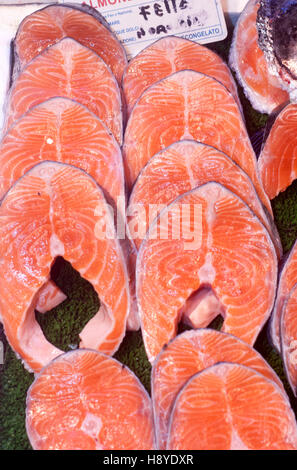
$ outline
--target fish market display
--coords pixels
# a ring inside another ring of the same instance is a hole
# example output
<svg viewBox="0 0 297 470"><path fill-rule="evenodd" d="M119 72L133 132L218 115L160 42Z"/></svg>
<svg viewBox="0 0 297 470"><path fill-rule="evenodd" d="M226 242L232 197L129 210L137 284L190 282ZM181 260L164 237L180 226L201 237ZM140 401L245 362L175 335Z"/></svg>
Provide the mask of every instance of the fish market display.
<svg viewBox="0 0 297 470"><path fill-rule="evenodd" d="M136 290L143 337L148 358L152 362L164 346L176 335L178 322L187 308L195 309L195 297L201 287L211 286L216 297L220 300L221 308L209 313L208 324L220 313L224 316L223 331L233 334L252 345L270 314L274 303L277 275L277 259L274 247L268 233L259 220L239 197L219 184L212 182L199 187L181 196L160 213L159 217L153 222L140 248L137 260L136 275Z"/></svg>
<svg viewBox="0 0 297 470"><path fill-rule="evenodd" d="M280 321L283 308L286 301L297 280L297 243L296 241L290 252L287 256L281 270L278 283L277 295L273 311L270 322L270 336L273 344L279 352L281 351L280 338Z"/></svg>
<svg viewBox="0 0 297 470"><path fill-rule="evenodd" d="M261 0L257 18L257 26L259 38L259 44L264 53L270 72L280 80L281 86L285 88L289 93L292 101L296 102L297 96L297 92L296 37L295 28L296 30L297 4L296 0Z"/></svg>
<svg viewBox="0 0 297 470"><path fill-rule="evenodd" d="M295 418L288 399L282 390L273 382L249 367L225 362L208 368L192 377L183 388L176 399L171 417L167 449L176 450L287 450L297 450L297 428Z"/></svg>
<svg viewBox="0 0 297 470"><path fill-rule="evenodd" d="M0 197L1 199L15 181L36 164L45 160L58 161L76 166L82 169L92 176L103 189L108 200L115 205L119 197L124 197L124 177L121 151L116 141L99 118L82 105L72 100L64 98L52 98L32 108L14 123L0 143Z"/></svg>
<svg viewBox="0 0 297 470"><path fill-rule="evenodd" d="M127 125L124 141L123 152L127 183L130 189L141 170L153 155L175 142L186 139L195 140L212 146L224 152L242 168L250 177L261 200L270 213L272 210L267 196L264 191L258 174L256 158L254 153L239 109L233 97L227 89L216 80L200 73L191 71L183 71L175 73L152 86L142 94L132 112Z"/></svg>
<svg viewBox="0 0 297 470"><path fill-rule="evenodd" d="M118 85L110 69L100 57L94 52L70 38L65 38L48 48L29 62L15 80L9 93L6 122L6 130L21 116L34 106L50 98L58 96L71 98L86 106L87 108L101 119L121 145L122 139L122 128L121 97Z"/></svg>
<svg viewBox="0 0 297 470"><path fill-rule="evenodd" d="M297 395L297 356L296 352L297 346L297 327L296 323L297 301L297 286L295 285L288 296L283 308L280 321L280 327L281 349L285 368L290 385L295 396Z"/></svg>
<svg viewBox="0 0 297 470"><path fill-rule="evenodd" d="M44 50L66 37L72 38L97 53L104 61L108 65L120 84L122 78L123 72L127 64L127 58L124 48L115 36L110 30L107 23L104 19L95 9L84 6L62 4L49 6L35 12L24 19L19 26L14 42L14 46L16 55L16 64L17 68L23 69L28 63Z"/></svg>
<svg viewBox="0 0 297 470"><path fill-rule="evenodd" d="M268 218L256 193L253 185L247 174L233 161L226 155L220 151L207 145L193 141L182 141L173 144L152 157L140 173L133 188L129 201L128 213L130 232L132 236L135 225L138 231L133 238L136 248L138 249L151 223L161 210L182 194L208 182L213 181L220 183L244 200L250 208L266 227L275 243L277 250L281 256L282 247L276 230L272 228L272 223ZM150 213L151 208L156 204L156 210Z"/></svg>
<svg viewBox="0 0 297 470"><path fill-rule="evenodd" d="M241 15L236 25L233 38L230 55L230 66L236 73L237 79L242 86L247 97L254 108L263 113L270 113L289 100L289 95L282 87L280 80L275 75L271 74L263 52L260 47L258 42L257 19L257 14L260 4L260 0L250 0Z"/></svg>
<svg viewBox="0 0 297 470"><path fill-rule="evenodd" d="M241 364L249 367L253 369L275 383L283 390L283 386L279 378L261 356L255 350L239 339L231 335L213 330L209 329L201 329L197 330L187 331L178 336L173 340L161 351L153 365L152 378L152 394L154 407L157 438L157 444L159 448L165 449L168 435L168 429L170 417L175 400L180 390L192 376L205 369L217 363L224 362L231 362Z"/></svg>
<svg viewBox="0 0 297 470"><path fill-rule="evenodd" d="M130 114L136 102L143 92L152 85L162 79L176 72L183 70L193 70L213 77L222 83L232 94L234 98L240 106L236 85L228 67L218 55L202 45L193 42L179 37L170 36L158 40L146 48L130 61L125 71L123 78L123 87L128 109L128 114Z"/></svg>
<svg viewBox="0 0 297 470"><path fill-rule="evenodd" d="M274 199L279 193L287 189L297 176L297 157L296 153L297 129L297 105L293 104L288 104L277 116L263 147L258 161L258 165L260 174L264 188L270 199Z"/></svg>
<svg viewBox="0 0 297 470"><path fill-rule="evenodd" d="M26 413L26 428L32 447L37 450L115 450L142 450L154 448L154 432L151 402L147 393L134 374L127 368L115 360L97 352L89 350L78 350L61 355L42 370L28 391Z"/></svg>
<svg viewBox="0 0 297 470"><path fill-rule="evenodd" d="M89 321L80 334L81 341L80 346L99 350L105 353L111 354L116 351L124 336L129 306L128 280L124 258L119 243L115 238L113 217L110 212L103 194L96 182L83 171L69 165L53 162L44 162L34 167L19 180L6 195L0 207L0 230L1 238L0 251L1 265L0 292L0 310L5 332L11 346L29 368L37 372L62 352L46 340L40 327L35 318L34 311L39 290L48 282L52 264L57 256L63 256L87 280L92 284L100 300L100 308L97 314Z"/></svg>

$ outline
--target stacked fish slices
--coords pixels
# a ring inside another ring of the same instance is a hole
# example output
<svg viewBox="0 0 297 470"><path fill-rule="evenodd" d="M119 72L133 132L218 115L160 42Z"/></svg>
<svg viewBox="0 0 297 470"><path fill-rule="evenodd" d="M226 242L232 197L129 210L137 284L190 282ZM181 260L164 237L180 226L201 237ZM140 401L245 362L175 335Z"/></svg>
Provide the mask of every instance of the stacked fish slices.
<svg viewBox="0 0 297 470"><path fill-rule="evenodd" d="M136 103L130 115L125 132L123 151L126 180L131 191L128 209L129 232L138 252L136 270L136 293L148 359L153 360L167 342L174 337L181 313L186 317L190 308L195 327L207 326L218 313L225 315L224 331L235 334L252 345L273 308L277 274L277 256L281 257L281 245L273 223L270 202L263 188L258 172L256 160L236 98L223 83L212 76L216 69L216 76L231 88L232 77L222 60L209 50L204 57L203 47L179 38L165 38L148 47L129 63L124 75L124 89L127 101ZM199 311L211 299L216 306L207 318L199 319ZM201 287L212 288L213 296L206 288L206 295L194 297ZM143 81L147 76L154 77L155 83L145 81L148 87L143 91ZM134 90L142 91L141 97L133 96L129 85L130 81ZM180 229L179 237L173 233L178 216ZM197 243L185 245L192 233L197 239ZM193 54L196 58L196 70L189 70ZM155 63L155 56L164 57L164 66ZM161 234L166 222L166 238ZM188 212L182 221L182 209ZM152 219L153 208L158 219ZM197 212L197 221L193 219L195 208ZM204 73L198 71L200 63Z"/></svg>
<svg viewBox="0 0 297 470"><path fill-rule="evenodd" d="M152 396L154 408L157 444L160 449L183 449L214 450L227 449L237 450L246 449L294 449L296 445L296 430L295 419L280 380L260 355L253 348L234 336L210 329L198 329L184 332L171 341L168 346L161 351L153 365L152 378ZM280 413L273 413L274 407L278 409Z"/></svg>
<svg viewBox="0 0 297 470"><path fill-rule="evenodd" d="M237 79L242 86L247 97L254 108L263 113L270 113L289 100L289 95L284 88L280 79L275 74L271 74L264 53L260 47L258 41L257 16L261 1L259 0L249 0L245 8L238 19L234 32L229 61L231 67L236 73Z"/></svg>
<svg viewBox="0 0 297 470"><path fill-rule="evenodd" d="M127 59L123 47L111 32L102 18L94 9L55 5L37 11L22 21L15 39L15 68L7 102L4 134L1 144L1 199L0 218L2 275L0 280L1 316L8 341L27 367L38 375L28 394L27 407L27 433L34 449L148 449L154 448L154 432L151 400L134 374L110 357L118 348L125 334L130 310L130 291L124 241L117 240L114 213L118 203L121 221L125 218L125 183L121 150L123 135L122 99L119 85ZM94 286L100 300L100 309L80 333L80 350L64 354L47 340L35 318L35 308L45 313L66 298L50 279L51 266L60 255ZM134 316L130 323L137 328L137 320Z"/></svg>
<svg viewBox="0 0 297 470"><path fill-rule="evenodd" d="M136 251L130 258L136 267L136 295L147 356L153 365L152 380L152 396L154 408L157 446L162 449L296 449L296 423L280 381L270 374L266 362L258 363L259 357L252 346L273 308L277 283L278 261L282 254L281 244L273 223L271 207L260 178L255 155L250 143L230 73L219 57L204 48L179 38L165 38L148 47L129 63L124 74L123 84L130 117L125 132L123 152L127 185L131 190L127 214L129 233ZM264 389L279 402L286 421L276 424L271 412L274 406L259 397ZM222 333L202 329L219 315L224 318ZM178 324L181 319L197 330L176 336ZM285 432L280 436L275 436L269 420ZM243 404L253 401L253 418ZM240 420L248 415L251 420L243 425Z"/></svg>
<svg viewBox="0 0 297 470"><path fill-rule="evenodd" d="M230 56L230 64L236 73L238 79L243 87L247 97L255 109L270 114L269 120L265 130L259 133L262 143L259 154L258 165L259 173L264 189L271 201L287 189L297 177L296 137L297 123L296 90L296 78L294 74L295 60L294 51L295 39L290 26L295 21L297 1L288 2L284 1L275 2L271 0L249 0L238 20L234 33ZM270 335L273 345L282 355L289 383L295 396L297 392L297 366L296 355L297 335L295 302L296 294L295 285L297 281L296 264L296 241L289 254L283 261L278 287L276 300L270 324Z"/></svg>
<svg viewBox="0 0 297 470"><path fill-rule="evenodd" d="M297 430L294 417L281 383L270 368L252 347L274 304L281 245L273 223L270 202L259 178L255 156L245 126L235 84L229 69L217 55L200 45L175 37L161 39L143 51L127 65L125 52L99 15L92 10L64 5L47 7L32 14L21 23L15 41L16 58L13 84L9 92L4 136L1 143L0 219L2 276L0 282L0 306L5 332L12 347L30 369L38 373L27 398L27 432L33 447L39 449L153 449L206 449L286 449L297 448ZM81 332L80 350L64 354L46 340L33 314L36 307L45 312L64 297L50 279L50 267L58 256L62 256L93 285L100 299L100 309ZM127 325L137 330L140 322L147 355L153 366L153 404L134 375L111 357L122 341ZM125 184L129 192L127 223L130 240L118 241L112 212L122 200L120 219L126 221ZM224 317L223 333L204 329L218 314ZM198 330L175 337L178 323L182 319ZM122 94L126 99L128 120L123 141ZM253 398L253 410L240 408L238 401L248 403ZM241 422L247 416L251 419L247 425ZM272 413L276 408L281 410L277 417ZM124 166L120 147L123 143ZM123 76L123 94L119 85Z"/></svg>

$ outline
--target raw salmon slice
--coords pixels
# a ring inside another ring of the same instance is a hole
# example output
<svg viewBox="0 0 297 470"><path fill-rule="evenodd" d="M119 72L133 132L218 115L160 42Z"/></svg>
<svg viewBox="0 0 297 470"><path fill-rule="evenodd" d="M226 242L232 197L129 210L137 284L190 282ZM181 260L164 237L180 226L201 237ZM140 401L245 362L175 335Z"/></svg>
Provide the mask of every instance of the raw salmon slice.
<svg viewBox="0 0 297 470"><path fill-rule="evenodd" d="M121 97L118 85L114 76L103 60L93 51L83 46L73 39L65 38L45 50L31 61L27 65L15 80L9 94L6 122L6 130L22 115L34 106L50 98L58 96L72 98L85 106L102 120L121 145L122 139L122 126Z"/></svg>
<svg viewBox="0 0 297 470"><path fill-rule="evenodd" d="M54 308L68 298L59 288L53 281L49 280L48 282L44 284L43 288L39 292L38 299L35 307L37 311L41 313L45 313L49 311Z"/></svg>
<svg viewBox="0 0 297 470"><path fill-rule="evenodd" d="M38 375L28 391L26 413L26 428L32 447L36 450L141 450L154 449L154 430L151 401L143 386L132 372L126 367L114 359L92 350L77 350L61 355L44 368Z"/></svg>
<svg viewBox="0 0 297 470"><path fill-rule="evenodd" d="M297 428L295 418L288 399L285 394L275 383L249 367L225 362L208 368L194 376L185 386L177 397L171 417L169 436L166 449L175 450L297 450Z"/></svg>
<svg viewBox="0 0 297 470"><path fill-rule="evenodd" d="M36 164L42 161L48 160L71 164L84 170L94 178L104 191L104 195L115 211L117 224L124 223L125 215L125 189L123 165L121 151L116 141L101 120L81 104L66 98L52 98L31 109L15 123L4 137L0 145L0 197L1 199L15 181ZM49 310L60 303L59 299L63 300L65 296L55 288L57 292L43 292L42 299L38 300L37 310L41 312ZM133 305L127 326L131 329L136 330L140 327L137 313Z"/></svg>
<svg viewBox="0 0 297 470"><path fill-rule="evenodd" d="M186 139L199 141L212 146L224 152L238 164L250 177L262 202L272 214L269 200L263 189L258 173L256 159L240 112L233 97L227 89L215 79L197 72L189 71L182 71L176 73L152 86L142 94L132 112L126 128L123 151L127 184L131 188L141 170L153 155L175 142Z"/></svg>
<svg viewBox="0 0 297 470"><path fill-rule="evenodd" d="M297 140L296 136L297 132L297 105L293 104L289 104L279 113L272 127L259 157L258 164L260 174L264 188L270 199L274 198L281 192L287 189L297 176L297 167L296 144Z"/></svg>
<svg viewBox="0 0 297 470"><path fill-rule="evenodd" d="M76 102L66 98L53 98L34 107L18 120L14 124L2 140L0 147L0 197L1 199L15 181L36 164L45 160L58 161L76 166L84 170L92 176L103 189L108 200L115 205L120 197L125 198L123 165L121 151L117 143L102 121L85 107Z"/></svg>
<svg viewBox="0 0 297 470"><path fill-rule="evenodd" d="M170 36L161 39L146 48L130 61L125 71L123 78L123 87L129 114L140 96L147 88L162 79L178 71L186 70L192 70L206 74L215 78L226 86L226 88L230 91L240 108L240 103L237 92L236 84L228 67L218 55L209 49L197 43L178 37Z"/></svg>
<svg viewBox="0 0 297 470"><path fill-rule="evenodd" d="M268 66L263 52L260 48L258 42L258 34L256 20L258 11L260 4L260 0L250 0L241 15L235 28L230 54L230 66L236 73L237 77L253 107L259 111L265 113L270 113L278 107L289 100L289 96L287 92L282 89L280 80L269 72Z"/></svg>
<svg viewBox="0 0 297 470"><path fill-rule="evenodd" d="M181 196L159 214L151 226L140 248L137 259L136 280L136 290L144 343L149 360L153 361L164 346L175 337L181 313L189 301L198 293L200 288L210 287L222 304L224 315L223 331L233 334L252 345L256 339L263 325L270 315L274 302L277 278L277 259L274 247L268 233L259 220L239 197L219 184L212 181Z"/></svg>
<svg viewBox="0 0 297 470"><path fill-rule="evenodd" d="M120 84L124 69L127 64L127 59L125 51L123 47L114 34L109 30L107 22L104 19L95 9L87 8L71 5L52 5L37 11L26 17L21 23L18 29L14 43L17 62L18 66L22 69L33 59L44 50L66 37L72 38L97 53L106 63L110 68Z"/></svg>
<svg viewBox="0 0 297 470"><path fill-rule="evenodd" d="M231 335L213 330L209 329L200 329L185 332L178 336L163 349L157 358L153 366L152 375L152 395L154 407L157 442L157 448L165 449L167 440L170 415L176 398L180 390L192 376L206 368L211 366L219 362L232 362L245 365L255 370L277 384L283 390L282 382L262 357L259 353L242 341Z"/></svg>
<svg viewBox="0 0 297 470"><path fill-rule="evenodd" d="M0 207L0 234L1 238L0 253L2 275L0 281L0 310L6 336L11 346L29 368L37 372L62 352L48 342L35 318L34 310L43 287L49 281L51 267L57 257L62 256L87 280L92 284L100 299L100 308L97 314L89 321L80 334L81 342L79 347L90 347L111 355L116 351L124 336L129 306L128 278L123 254L115 233L113 217L101 190L94 180L83 171L72 166L54 162L44 162L34 167L19 180L6 195Z"/></svg>
<svg viewBox="0 0 297 470"><path fill-rule="evenodd" d="M268 219L251 181L247 174L233 161L226 155L214 148L204 144L192 141L182 141L173 144L169 147L161 151L150 160L140 173L133 188L130 198L128 210L129 222L129 231L138 250L149 226L160 211L180 195L210 181L216 181L232 191L247 203L247 204L268 230L280 256L282 252L281 242L275 228L272 228L273 222Z"/></svg>
<svg viewBox="0 0 297 470"><path fill-rule="evenodd" d="M271 341L275 347L279 352L281 351L280 338L280 324L282 311L285 303L291 291L296 283L297 279L297 243L296 241L290 252L287 256L280 272L276 299L274 307L272 316L270 321L270 325L269 332Z"/></svg>
<svg viewBox="0 0 297 470"><path fill-rule="evenodd" d="M296 353L297 345L297 327L296 323L297 315L297 285L295 284L288 297L284 305L281 315L280 326L281 349L287 377L295 397L297 394L297 351Z"/></svg>

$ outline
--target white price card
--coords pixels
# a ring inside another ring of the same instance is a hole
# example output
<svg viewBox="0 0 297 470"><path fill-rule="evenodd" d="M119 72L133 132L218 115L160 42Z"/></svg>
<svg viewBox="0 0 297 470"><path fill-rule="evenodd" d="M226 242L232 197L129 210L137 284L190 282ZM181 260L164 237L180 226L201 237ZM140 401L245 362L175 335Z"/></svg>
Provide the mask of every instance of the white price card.
<svg viewBox="0 0 297 470"><path fill-rule="evenodd" d="M219 41L225 39L227 35L227 29L224 14L220 0L122 0L85 0L85 3L93 7L102 14L125 47L129 57L133 57L144 48L158 39L170 35L174 35L185 38L204 44Z"/></svg>

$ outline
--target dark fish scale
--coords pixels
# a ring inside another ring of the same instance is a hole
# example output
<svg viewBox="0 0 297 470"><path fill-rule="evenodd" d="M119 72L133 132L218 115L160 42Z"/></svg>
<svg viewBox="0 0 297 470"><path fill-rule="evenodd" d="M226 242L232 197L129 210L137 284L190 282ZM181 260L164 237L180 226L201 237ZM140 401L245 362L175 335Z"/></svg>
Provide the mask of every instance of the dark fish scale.
<svg viewBox="0 0 297 470"><path fill-rule="evenodd" d="M284 86L292 88L292 86L297 87L297 0L261 0L257 18L257 26L259 37L259 45L264 53L272 74L277 75L282 79Z"/></svg>

